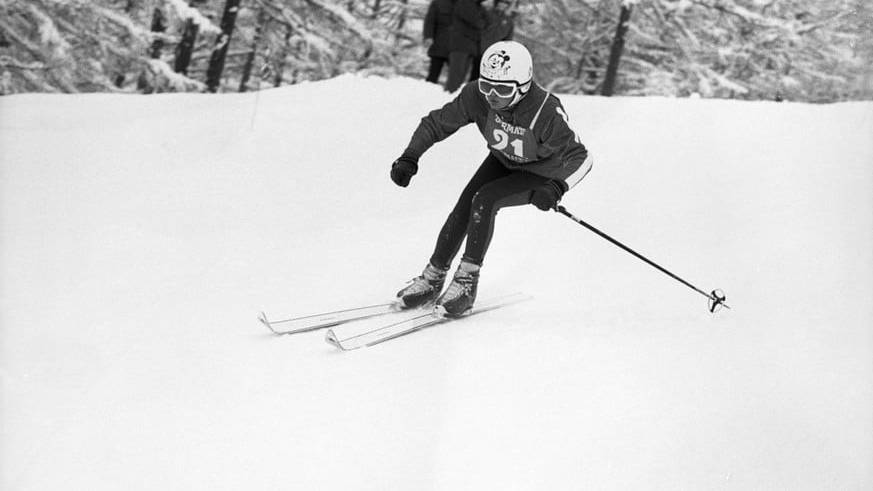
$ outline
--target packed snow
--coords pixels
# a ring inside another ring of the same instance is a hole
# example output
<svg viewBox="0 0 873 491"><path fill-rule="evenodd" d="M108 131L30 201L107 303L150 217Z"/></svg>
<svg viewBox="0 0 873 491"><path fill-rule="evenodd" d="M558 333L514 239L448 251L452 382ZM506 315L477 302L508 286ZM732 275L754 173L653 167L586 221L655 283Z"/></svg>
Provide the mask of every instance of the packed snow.
<svg viewBox="0 0 873 491"><path fill-rule="evenodd" d="M731 308L710 315L705 298L562 216L526 207L503 210L481 275L480 299L523 290L534 300L415 333L369 348L344 353L324 342L324 331L276 337L257 321L259 311L281 318L386 301L425 265L443 220L487 149L473 125L426 152L410 188L395 187L387 173L422 116L450 99L440 88L420 80L346 77L247 94L85 95L20 95L0 98L0 425L0 488L5 490L114 489L480 490L485 489L872 489L873 474L873 102L820 105L695 99L561 96L572 122L595 157L594 170L561 202L572 212L706 291L722 287Z"/></svg>

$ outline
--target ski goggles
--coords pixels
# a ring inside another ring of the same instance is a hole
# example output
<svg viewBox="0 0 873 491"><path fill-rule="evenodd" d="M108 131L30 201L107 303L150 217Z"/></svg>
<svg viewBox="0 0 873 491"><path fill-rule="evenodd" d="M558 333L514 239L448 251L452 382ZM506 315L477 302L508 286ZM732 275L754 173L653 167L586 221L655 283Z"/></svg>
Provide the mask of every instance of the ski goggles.
<svg viewBox="0 0 873 491"><path fill-rule="evenodd" d="M479 90L483 95L487 96L493 93L500 97L506 98L513 97L519 89L519 86L517 82L498 82L480 78L478 80L478 86Z"/></svg>

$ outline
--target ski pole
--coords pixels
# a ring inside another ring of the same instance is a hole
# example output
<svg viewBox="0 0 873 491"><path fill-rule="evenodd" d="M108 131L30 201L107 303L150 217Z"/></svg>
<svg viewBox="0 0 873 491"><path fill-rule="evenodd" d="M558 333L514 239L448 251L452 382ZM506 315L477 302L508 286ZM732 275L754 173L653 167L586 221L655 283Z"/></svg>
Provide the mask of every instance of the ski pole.
<svg viewBox="0 0 873 491"><path fill-rule="evenodd" d="M709 302L709 309L712 314L715 310L721 306L731 308L725 303L726 297L723 291L717 289L707 293L685 280L657 264L615 239L581 219L575 216L562 206L558 205L556 211L564 215L629 253L640 259L665 274L685 285L695 291L708 298Z"/></svg>

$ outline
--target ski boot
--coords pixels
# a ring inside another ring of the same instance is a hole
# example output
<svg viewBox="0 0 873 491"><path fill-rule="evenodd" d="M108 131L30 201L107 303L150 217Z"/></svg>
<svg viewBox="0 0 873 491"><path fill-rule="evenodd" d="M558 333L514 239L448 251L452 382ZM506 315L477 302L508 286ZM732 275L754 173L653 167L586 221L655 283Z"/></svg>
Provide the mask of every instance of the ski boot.
<svg viewBox="0 0 873 491"><path fill-rule="evenodd" d="M452 281L447 289L439 298L436 303L438 309L442 311L443 315L454 317L462 316L471 310L476 298L479 275L479 266L474 264L462 261L458 267Z"/></svg>
<svg viewBox="0 0 873 491"><path fill-rule="evenodd" d="M434 300L442 290L447 273L447 270L438 268L428 263L421 275L411 280L411 284L398 292L397 296L400 306L405 309L418 307Z"/></svg>

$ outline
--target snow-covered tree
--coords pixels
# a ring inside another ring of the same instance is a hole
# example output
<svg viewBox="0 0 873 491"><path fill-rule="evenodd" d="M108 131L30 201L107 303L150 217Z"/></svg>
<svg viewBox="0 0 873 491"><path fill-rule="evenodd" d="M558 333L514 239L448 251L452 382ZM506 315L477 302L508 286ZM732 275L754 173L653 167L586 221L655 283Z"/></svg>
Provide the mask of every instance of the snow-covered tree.
<svg viewBox="0 0 873 491"><path fill-rule="evenodd" d="M161 58L150 58L149 51L156 41L170 42L174 39L166 32L154 32L150 30L154 9L172 6L188 8L181 0L138 2L131 0L5 0L0 6L0 31L9 44L0 48L0 71L8 74L10 92L45 91L49 92L114 91L135 86L137 79L142 83L142 75L178 90L190 90L200 87L200 82L175 75Z"/></svg>
<svg viewBox="0 0 873 491"><path fill-rule="evenodd" d="M575 93L579 92L594 93L598 91L605 75L611 45L618 21L619 4L617 0L545 0L519 4L519 14L516 21L516 39L528 46L535 58L535 74L538 81L554 91Z"/></svg>
<svg viewBox="0 0 873 491"><path fill-rule="evenodd" d="M148 30L132 22L129 17L120 13L107 2L61 2L45 0L7 0L0 8L0 29L11 44L0 52L0 67L10 74L12 91L58 91L73 92L82 91L115 90L116 79L129 70L136 57L131 56L131 48L140 51L143 57L152 37ZM118 39L126 39L125 43L117 43Z"/></svg>
<svg viewBox="0 0 873 491"><path fill-rule="evenodd" d="M603 81L610 34L615 30L621 3L633 3L633 11L619 71L617 93L637 95L656 95L755 98L822 101L864 97L873 99L873 90L862 80L870 80L871 8L867 0L543 0L525 9L520 34L531 46L537 60L547 62L538 72L539 78L558 90L597 93Z"/></svg>
<svg viewBox="0 0 873 491"><path fill-rule="evenodd" d="M421 41L422 20L430 0L239 0L234 33L222 44L219 26L226 0L1 0L0 5L0 93L31 91L132 91L203 90L215 45L227 48L220 76L212 81L217 91L242 90L326 78L349 72L424 77L427 60ZM816 101L873 98L873 6L869 0L518 0L515 36L534 52L536 79L552 91L575 93L599 93L604 85L609 57L623 5L633 7L615 80L615 94L722 97ZM151 23L160 16L160 29Z"/></svg>
<svg viewBox="0 0 873 491"><path fill-rule="evenodd" d="M625 71L624 84L627 93L638 94L663 93L667 95L685 95L696 93L707 97L780 98L817 101L846 98L864 63L850 49L863 33L840 28L854 15L852 7L861 5L861 0L785 0L781 1L741 0L662 0L639 3L628 44L630 69Z"/></svg>
<svg viewBox="0 0 873 491"><path fill-rule="evenodd" d="M270 71L286 81L291 82L324 78L351 71L390 74L418 74L422 65L419 33L406 22L409 17L422 18L427 6L426 0L384 0L373 2L326 0L256 0L266 9L268 16L268 27L264 29L265 49L269 53L264 62L270 65Z"/></svg>

